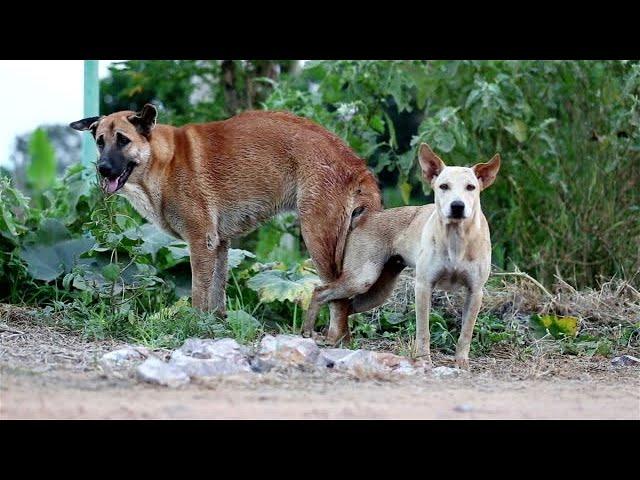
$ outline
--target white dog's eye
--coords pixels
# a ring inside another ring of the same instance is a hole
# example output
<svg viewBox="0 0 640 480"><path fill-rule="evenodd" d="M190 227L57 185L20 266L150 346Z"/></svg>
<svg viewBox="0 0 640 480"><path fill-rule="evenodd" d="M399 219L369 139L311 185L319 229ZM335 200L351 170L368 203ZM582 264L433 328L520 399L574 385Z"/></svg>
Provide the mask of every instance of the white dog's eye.
<svg viewBox="0 0 640 480"><path fill-rule="evenodd" d="M449 189L449 188L448 184L444 183L446 184L441 184L439 187L440 189L445 190Z"/></svg>
<svg viewBox="0 0 640 480"><path fill-rule="evenodd" d="M468 184L466 188L468 191L472 191L475 190L476 187L474 185L470 184Z"/></svg>

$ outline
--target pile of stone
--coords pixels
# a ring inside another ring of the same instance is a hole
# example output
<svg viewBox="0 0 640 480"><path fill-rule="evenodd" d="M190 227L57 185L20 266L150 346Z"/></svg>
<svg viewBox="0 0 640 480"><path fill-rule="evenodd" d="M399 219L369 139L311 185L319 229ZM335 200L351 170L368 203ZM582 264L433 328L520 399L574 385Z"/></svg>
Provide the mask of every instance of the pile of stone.
<svg viewBox="0 0 640 480"><path fill-rule="evenodd" d="M382 375L425 375L427 371L423 363L390 353L365 350L353 350L338 348L320 348L313 339L290 335L266 335L254 352L230 338L216 339L189 339L178 349L172 352L166 361L154 355L145 348L133 347L117 350L104 355L99 362L105 373L116 375L120 372L135 370L137 378L142 381L172 387L182 386L195 379L204 379L236 374L250 374L263 373L275 369L280 370L295 369L300 370L339 371L359 377ZM435 377L457 376L461 371L446 367L439 367L430 371Z"/></svg>

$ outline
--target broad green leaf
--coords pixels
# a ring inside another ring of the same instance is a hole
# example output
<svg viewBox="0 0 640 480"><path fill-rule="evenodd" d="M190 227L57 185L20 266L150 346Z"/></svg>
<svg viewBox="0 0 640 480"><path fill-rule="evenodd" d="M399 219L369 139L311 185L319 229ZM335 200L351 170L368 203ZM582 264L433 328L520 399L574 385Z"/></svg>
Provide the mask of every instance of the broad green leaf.
<svg viewBox="0 0 640 480"><path fill-rule="evenodd" d="M239 266L245 258L256 258L256 255L246 250L230 248L228 252L228 269L230 270L235 268Z"/></svg>
<svg viewBox="0 0 640 480"><path fill-rule="evenodd" d="M530 322L535 336L540 338L547 334L547 332L555 338L572 337L576 337L578 331L579 323L578 318L569 316L558 316L551 314L546 315L532 315L530 318Z"/></svg>
<svg viewBox="0 0 640 480"><path fill-rule="evenodd" d="M125 236L133 240L140 239L144 240L140 247L139 252L142 254L150 254L154 262L158 250L171 244L177 240L175 238L165 233L151 223L146 223L139 227L128 230L124 232Z"/></svg>
<svg viewBox="0 0 640 480"><path fill-rule="evenodd" d="M63 240L48 246L38 245L24 246L20 251L20 256L26 263L29 274L35 279L46 281L52 281L64 273L69 273L72 269L81 254L86 252L91 249L95 242L93 238L77 238L75 239Z"/></svg>
<svg viewBox="0 0 640 480"><path fill-rule="evenodd" d="M117 280L119 276L120 272L120 269L118 265L112 263L102 268L102 274L106 280L112 281L112 282Z"/></svg>
<svg viewBox="0 0 640 480"><path fill-rule="evenodd" d="M409 318L401 313L394 312L396 313L389 313L384 315L384 319L388 324L392 325L396 325L405 322Z"/></svg>
<svg viewBox="0 0 640 480"><path fill-rule="evenodd" d="M275 301L289 301L294 303L298 303L306 310L310 303L314 288L321 283L317 275L306 273L301 273L277 270L268 270L259 273L248 280L247 286L258 293L262 302L269 303Z"/></svg>
<svg viewBox="0 0 640 480"><path fill-rule="evenodd" d="M52 219L45 219L37 231L30 233L27 237L23 246L20 251L20 256L27 265L28 272L35 280L51 281L64 273L69 273L77 262L80 255L88 251L96 243L92 237L85 237L73 238L62 222Z"/></svg>

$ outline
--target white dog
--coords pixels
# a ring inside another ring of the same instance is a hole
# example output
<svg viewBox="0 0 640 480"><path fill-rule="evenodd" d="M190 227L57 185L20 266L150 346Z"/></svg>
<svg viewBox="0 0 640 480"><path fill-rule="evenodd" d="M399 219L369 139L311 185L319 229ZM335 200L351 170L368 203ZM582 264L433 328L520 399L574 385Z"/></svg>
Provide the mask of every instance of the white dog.
<svg viewBox="0 0 640 480"><path fill-rule="evenodd" d="M480 205L480 192L493 183L500 167L500 157L497 153L488 163L480 163L471 168L463 167L449 167L425 144L421 144L419 160L424 178L435 190L435 203L419 207L401 207L372 213L360 223L355 219L355 227L349 236L345 250L342 274L336 281L316 287L304 326L305 333L311 333L320 306L329 301L351 298L350 314L368 310L383 303L391 292L401 270L407 265L416 269L416 338L418 355L425 357L426 365L431 366L430 349L429 318L432 291L434 287L449 289L463 286L467 291L461 332L456 349L456 363L463 368L468 368L468 356L475 323L482 302L482 289L490 273L491 259L491 245L488 225Z"/></svg>

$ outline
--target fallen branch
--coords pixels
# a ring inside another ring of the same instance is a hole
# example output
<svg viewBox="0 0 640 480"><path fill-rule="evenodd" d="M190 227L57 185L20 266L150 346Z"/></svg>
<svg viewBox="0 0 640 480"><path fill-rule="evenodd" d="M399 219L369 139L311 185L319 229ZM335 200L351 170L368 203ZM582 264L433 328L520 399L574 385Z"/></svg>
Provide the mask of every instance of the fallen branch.
<svg viewBox="0 0 640 480"><path fill-rule="evenodd" d="M528 274L517 270L518 271L512 272L499 272L493 273L493 275L502 276L514 276L521 277L525 278L529 280L537 286L548 296L553 300L553 296L543 285Z"/></svg>
<svg viewBox="0 0 640 480"><path fill-rule="evenodd" d="M2 324L0 324L0 332L7 332L22 335L24 335L24 332L18 330L10 327L6 325Z"/></svg>

